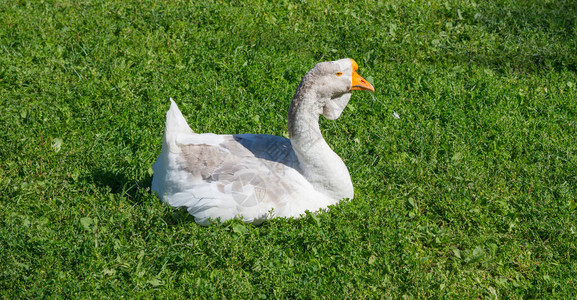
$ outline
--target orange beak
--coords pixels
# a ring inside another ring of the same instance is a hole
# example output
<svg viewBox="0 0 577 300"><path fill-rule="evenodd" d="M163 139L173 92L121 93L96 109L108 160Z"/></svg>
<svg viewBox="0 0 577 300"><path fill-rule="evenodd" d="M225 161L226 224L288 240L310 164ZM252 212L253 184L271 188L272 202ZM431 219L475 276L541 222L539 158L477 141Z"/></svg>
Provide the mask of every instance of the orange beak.
<svg viewBox="0 0 577 300"><path fill-rule="evenodd" d="M353 70L352 81L351 90L367 90L375 92L374 91L374 87L357 73L356 70L358 70L358 66L356 62L355 61L351 59L351 63Z"/></svg>

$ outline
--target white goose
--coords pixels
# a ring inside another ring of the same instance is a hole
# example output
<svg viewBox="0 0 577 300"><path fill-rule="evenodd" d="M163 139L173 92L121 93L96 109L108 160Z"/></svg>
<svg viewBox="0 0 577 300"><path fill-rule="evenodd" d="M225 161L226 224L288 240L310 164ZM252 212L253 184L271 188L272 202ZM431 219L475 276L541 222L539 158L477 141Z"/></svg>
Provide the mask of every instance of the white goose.
<svg viewBox="0 0 577 300"><path fill-rule="evenodd" d="M290 140L283 137L259 134L217 135L208 133L198 134L191 130L173 99L167 115L162 151L153 167L152 189L165 202L174 207L185 207L200 225L208 225L212 219L223 221L238 217L247 223L259 224L270 217L299 217L307 211L316 211L337 203L344 198L352 199L354 195L353 187L347 167L339 156L333 152L322 136L318 122L319 114L329 119L338 119L351 97L351 90L374 90L371 84L357 74L358 65L351 59L342 59L336 61L319 63L305 75L292 99L288 115L288 129Z"/></svg>

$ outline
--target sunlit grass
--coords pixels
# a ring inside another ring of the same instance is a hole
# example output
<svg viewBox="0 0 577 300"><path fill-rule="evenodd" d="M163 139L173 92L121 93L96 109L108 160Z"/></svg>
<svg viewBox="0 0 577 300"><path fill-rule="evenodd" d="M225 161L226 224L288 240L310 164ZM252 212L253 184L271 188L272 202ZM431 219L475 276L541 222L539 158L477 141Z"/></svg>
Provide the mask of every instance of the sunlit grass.
<svg viewBox="0 0 577 300"><path fill-rule="evenodd" d="M1 298L68 297L305 298L422 297L481 298L572 298L577 292L577 254L577 5L572 1L371 1L348 4L326 1L225 3L217 1L5 1L0 3L0 292ZM150 191L151 166L159 152L169 96L174 98L196 132L286 134L287 106L303 75L318 62L346 57L357 60L360 74L374 83L376 93L356 93L339 121L320 120L326 140L348 165L355 188L355 197L325 213L296 220L277 219L256 227L234 222L205 228L196 225L187 213L164 206Z"/></svg>

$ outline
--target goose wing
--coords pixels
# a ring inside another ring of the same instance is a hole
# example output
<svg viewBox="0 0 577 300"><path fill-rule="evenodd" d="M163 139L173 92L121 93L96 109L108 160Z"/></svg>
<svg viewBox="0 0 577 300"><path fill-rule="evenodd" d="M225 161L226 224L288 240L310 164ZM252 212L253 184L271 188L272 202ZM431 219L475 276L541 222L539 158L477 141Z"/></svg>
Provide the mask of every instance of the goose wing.
<svg viewBox="0 0 577 300"><path fill-rule="evenodd" d="M223 221L231 218L242 217L244 222L253 223L260 223L269 217L276 216L286 217L298 216L308 210L314 211L334 203L331 199L316 191L313 187L298 171L298 161L288 139L276 136L247 134L241 135L185 134L176 137L175 143L181 151L167 152L166 166L155 166L155 170L166 169L166 174L155 175L154 179L164 176L165 187L155 189L153 184L153 190L165 193L159 195L165 202L176 207L186 207L190 214L194 215L197 223L208 224L209 220L219 218Z"/></svg>

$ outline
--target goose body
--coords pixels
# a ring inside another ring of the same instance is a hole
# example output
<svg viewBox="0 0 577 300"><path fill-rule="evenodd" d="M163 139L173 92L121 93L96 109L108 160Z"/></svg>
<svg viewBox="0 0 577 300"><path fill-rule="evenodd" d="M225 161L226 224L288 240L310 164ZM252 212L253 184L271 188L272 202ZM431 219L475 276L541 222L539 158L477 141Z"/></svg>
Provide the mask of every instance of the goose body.
<svg viewBox="0 0 577 300"><path fill-rule="evenodd" d="M189 127L173 99L167 115L162 150L153 168L152 190L165 202L174 207L185 207L199 225L207 225L212 220L224 221L234 218L241 218L244 222L258 224L271 217L300 217L306 210L316 211L337 203L344 198L353 198L354 192L348 169L340 157L333 152L322 136L317 120L321 114L330 119L338 118L351 97L351 90L374 90L372 86L356 73L358 67L351 58L336 61L319 63L304 77L294 96L289 109L288 120L289 139L273 135L255 134L218 135L209 133L197 134Z"/></svg>

